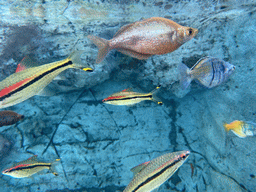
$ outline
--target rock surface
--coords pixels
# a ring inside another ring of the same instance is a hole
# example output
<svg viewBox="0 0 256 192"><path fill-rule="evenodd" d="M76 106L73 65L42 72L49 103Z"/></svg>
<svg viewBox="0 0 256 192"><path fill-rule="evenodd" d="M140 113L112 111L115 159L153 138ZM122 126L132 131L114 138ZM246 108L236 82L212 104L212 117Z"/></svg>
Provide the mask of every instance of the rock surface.
<svg viewBox="0 0 256 192"><path fill-rule="evenodd" d="M55 81L49 85L56 88L60 94L49 98L36 96L9 109L25 115L25 120L14 125L1 128L0 144L6 148L1 148L0 170L4 170L16 162L24 160L35 154L42 160L51 162L58 158L62 159L56 166L59 177L43 172L30 178L16 179L2 175L0 181L0 191L107 191L123 191L132 178L131 168L143 162L148 161L165 153L182 150L190 150L191 154L187 161L166 183L161 186L160 191L255 191L256 187L254 179L256 171L255 137L239 138L232 133L225 132L222 123L238 120L256 121L255 82L256 41L255 30L255 1L244 0L238 1L174 1L148 1L144 0L128 1L124 0L114 1L105 0L75 1L49 1L45 0L23 1L0 1L1 28L0 33L0 81L13 73L16 65L25 55L30 54L41 63L47 63L67 57L73 49L84 50L83 61L96 69L92 74L73 69L64 72L65 80ZM175 51L166 55L154 56L142 62L112 50L101 64L94 64L98 49L85 37L91 33L110 40L120 27L128 23L153 16L159 16L169 18L183 25L200 29L198 35ZM227 82L213 89L204 89L193 81L190 90L183 91L179 89L179 77L177 66L182 62L191 67L200 58L207 55L221 58L235 65L236 71ZM160 106L153 102L144 102L131 107L104 105L101 100L118 91L131 87L140 92L150 92L160 83L162 87L158 95L165 104Z"/></svg>

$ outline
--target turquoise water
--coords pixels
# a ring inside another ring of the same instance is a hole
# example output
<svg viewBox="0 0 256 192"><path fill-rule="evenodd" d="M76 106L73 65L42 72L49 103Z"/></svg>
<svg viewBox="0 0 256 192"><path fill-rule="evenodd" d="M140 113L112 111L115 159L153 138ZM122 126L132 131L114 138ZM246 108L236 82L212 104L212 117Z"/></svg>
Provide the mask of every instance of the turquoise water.
<svg viewBox="0 0 256 192"><path fill-rule="evenodd" d="M130 169L144 162L149 161L164 154L188 149L191 153L187 160L170 179L160 186L159 191L255 191L255 136L240 138L231 132L226 132L222 123L230 123L235 120L251 121L255 122L256 105L255 100L255 52L256 48L255 1L110 1L58 1L52 2L47 1L23 1L1 2L0 59L0 79L2 80L14 73L17 65L26 55L31 55L37 62L44 64L64 59L74 50L83 50L82 61L95 69L91 74L75 69L68 69L61 74L61 80L54 80L49 87L56 92L53 96L35 96L16 105L1 110L11 110L24 115L25 119L13 125L1 127L0 148L1 163L0 167L2 171L10 167L16 162L23 161L34 155L38 155L38 159L45 162L52 162L60 157L61 161L55 163L55 169L60 175L56 177L46 170L27 178L20 179L2 175L0 181L2 191L123 191L132 179L133 175ZM172 53L152 56L146 60L138 60L114 50L109 53L101 63L95 64L98 49L86 36L94 35L110 40L122 26L140 20L156 16L170 19L182 25L199 29L197 35ZM213 56L224 60L236 66L236 70L225 83L212 89L206 89L194 81L188 90L180 90L178 64L183 63L191 68L203 56ZM131 87L137 92L148 93L158 85L162 86L157 95L164 104L159 105L151 101L145 101L132 106L118 106L103 104L102 100L112 94Z"/></svg>

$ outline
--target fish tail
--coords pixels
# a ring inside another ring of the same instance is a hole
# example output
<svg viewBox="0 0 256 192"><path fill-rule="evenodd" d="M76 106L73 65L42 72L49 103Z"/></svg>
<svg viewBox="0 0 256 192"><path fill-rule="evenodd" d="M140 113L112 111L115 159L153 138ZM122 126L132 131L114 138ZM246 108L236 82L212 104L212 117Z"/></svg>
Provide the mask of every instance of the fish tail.
<svg viewBox="0 0 256 192"><path fill-rule="evenodd" d="M95 36L89 35L87 37L99 48L98 57L97 55L96 63L100 63L104 58L110 50L110 49L109 45L108 40Z"/></svg>
<svg viewBox="0 0 256 192"><path fill-rule="evenodd" d="M231 129L225 121L223 124L224 127L227 132Z"/></svg>
<svg viewBox="0 0 256 192"><path fill-rule="evenodd" d="M81 60L81 55L85 52L83 51L73 51L68 58L70 60L71 60L74 65L74 67L79 68L85 71L89 71L90 72L94 70L90 67L88 66L90 65L84 64Z"/></svg>
<svg viewBox="0 0 256 192"><path fill-rule="evenodd" d="M161 105L164 103L156 96L157 93L160 89L161 85L159 85L159 86L154 89L154 90L150 92L152 95L152 100L158 104Z"/></svg>
<svg viewBox="0 0 256 192"><path fill-rule="evenodd" d="M180 86L183 90L187 89L190 84L192 80L192 79L188 73L189 68L185 65L186 64L181 63L178 68L180 73Z"/></svg>
<svg viewBox="0 0 256 192"><path fill-rule="evenodd" d="M52 173L53 174L56 176L58 176L58 174L55 170L55 166L56 162L60 161L60 159L56 159L55 162L52 163L49 169Z"/></svg>

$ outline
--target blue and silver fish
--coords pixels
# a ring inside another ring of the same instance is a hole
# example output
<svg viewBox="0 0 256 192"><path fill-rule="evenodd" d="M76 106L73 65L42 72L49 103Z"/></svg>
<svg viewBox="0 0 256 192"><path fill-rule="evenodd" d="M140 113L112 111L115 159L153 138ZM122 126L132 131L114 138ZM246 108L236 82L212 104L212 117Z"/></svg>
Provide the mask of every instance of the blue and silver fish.
<svg viewBox="0 0 256 192"><path fill-rule="evenodd" d="M226 81L230 75L234 72L235 68L235 66L229 63L217 58L211 57L207 56L209 57L204 57L197 61L197 63L190 69L184 64L180 64L179 69L181 77L180 82L181 87L182 89L186 89L190 84L193 79L194 79L204 86L208 88L212 88L217 86Z"/></svg>

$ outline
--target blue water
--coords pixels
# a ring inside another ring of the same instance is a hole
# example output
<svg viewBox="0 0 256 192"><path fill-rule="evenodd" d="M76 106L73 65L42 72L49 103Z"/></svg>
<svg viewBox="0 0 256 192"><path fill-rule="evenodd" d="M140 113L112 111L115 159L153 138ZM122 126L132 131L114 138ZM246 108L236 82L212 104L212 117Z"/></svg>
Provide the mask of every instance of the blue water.
<svg viewBox="0 0 256 192"><path fill-rule="evenodd" d="M23 161L34 155L38 155L38 159L45 162L52 162L60 157L61 161L55 164L55 169L60 175L56 176L45 170L28 178L18 179L1 174L0 181L0 191L107 191L123 191L132 179L133 175L130 169L142 163L175 151L189 150L191 153L187 160L170 179L160 186L159 191L255 191L256 160L255 151L255 136L240 138L231 132L226 132L222 123L229 123L235 120L239 120L256 122L255 81L255 54L256 48L255 1L164 1L67 1L61 0L52 2L47 1L1 1L0 42L1 55L0 60L0 80L4 79L15 72L16 66L25 55L31 55L37 62L44 64L64 59L74 50L84 50L82 61L94 68L94 72L90 73L75 69L69 69L63 72L61 80L54 80L49 86L57 93L53 96L35 96L19 104L1 110L10 110L25 115L25 119L13 125L0 127L0 169L5 170L17 162ZM122 54L114 50L99 64L95 63L98 50L87 37L87 35L96 35L109 40L123 25L154 16L168 18L182 25L197 28L199 32L195 37L173 52L163 55L153 56L146 60L138 60ZM190 88L184 91L179 88L179 77L178 66L181 62L192 68L197 60L205 56L213 56L229 62L236 66L236 71L226 82L212 89L207 89L193 81ZM163 85L157 95L165 105L161 106L151 101L145 101L132 106L118 106L103 104L101 100L112 94L131 87L135 92L148 93L159 85Z"/></svg>

